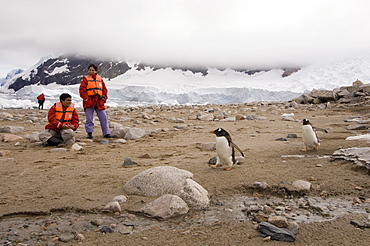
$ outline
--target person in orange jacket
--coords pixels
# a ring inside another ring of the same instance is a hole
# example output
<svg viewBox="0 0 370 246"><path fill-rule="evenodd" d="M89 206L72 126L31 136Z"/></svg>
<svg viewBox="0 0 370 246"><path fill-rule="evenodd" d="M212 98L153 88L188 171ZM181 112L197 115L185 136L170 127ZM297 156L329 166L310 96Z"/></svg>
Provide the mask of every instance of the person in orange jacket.
<svg viewBox="0 0 370 246"><path fill-rule="evenodd" d="M38 105L39 103L38 108L40 111L40 108L43 109L43 105L45 101L45 97L43 93L41 93L38 97L37 95Z"/></svg>
<svg viewBox="0 0 370 246"><path fill-rule="evenodd" d="M88 67L88 75L84 76L80 84L79 91L80 96L83 101L83 106L85 113L86 118L85 129L87 133L87 138L93 139L94 124L93 117L94 111L95 111L99 119L102 132L105 138L110 138L110 132L107 115L105 109L105 104L108 97L108 91L106 87L105 83L102 78L97 73L97 66L91 63Z"/></svg>
<svg viewBox="0 0 370 246"><path fill-rule="evenodd" d="M55 103L48 111L48 121L49 123L45 126L45 130L39 134L39 138L45 145L54 146L58 146L66 144L73 144L75 141L75 132L79 126L79 118L74 106L71 95L67 93L60 94L60 102Z"/></svg>

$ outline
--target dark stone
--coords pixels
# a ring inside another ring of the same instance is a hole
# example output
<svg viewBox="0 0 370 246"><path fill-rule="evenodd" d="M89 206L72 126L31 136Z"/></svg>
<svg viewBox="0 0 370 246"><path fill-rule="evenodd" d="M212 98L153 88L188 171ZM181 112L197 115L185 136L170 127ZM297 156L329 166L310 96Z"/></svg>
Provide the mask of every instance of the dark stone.
<svg viewBox="0 0 370 246"><path fill-rule="evenodd" d="M262 235L263 236L270 236L272 240L280 241L293 242L295 241L296 237L293 233L288 230L284 228L280 228L273 225L267 222L263 222L258 224L257 229Z"/></svg>
<svg viewBox="0 0 370 246"><path fill-rule="evenodd" d="M288 133L287 138L298 138L297 134L289 134Z"/></svg>
<svg viewBox="0 0 370 246"><path fill-rule="evenodd" d="M215 165L217 161L217 157L215 156L211 158L208 162L208 164Z"/></svg>
<svg viewBox="0 0 370 246"><path fill-rule="evenodd" d="M100 230L101 233L113 233L114 232L114 228L113 230L110 226L104 225L106 226L103 226Z"/></svg>
<svg viewBox="0 0 370 246"><path fill-rule="evenodd" d="M122 165L124 167L133 166L134 165L138 166L138 163L133 161L129 158L125 158L125 159Z"/></svg>
<svg viewBox="0 0 370 246"><path fill-rule="evenodd" d="M351 224L358 228L370 228L370 225L367 223L363 221L359 220L351 220L350 223Z"/></svg>
<svg viewBox="0 0 370 246"><path fill-rule="evenodd" d="M276 141L289 141L285 138L278 138L276 139L274 140Z"/></svg>
<svg viewBox="0 0 370 246"><path fill-rule="evenodd" d="M362 125L357 125L359 126L355 125L350 125L349 127L348 125L346 129L349 130L367 130L368 128L368 126Z"/></svg>

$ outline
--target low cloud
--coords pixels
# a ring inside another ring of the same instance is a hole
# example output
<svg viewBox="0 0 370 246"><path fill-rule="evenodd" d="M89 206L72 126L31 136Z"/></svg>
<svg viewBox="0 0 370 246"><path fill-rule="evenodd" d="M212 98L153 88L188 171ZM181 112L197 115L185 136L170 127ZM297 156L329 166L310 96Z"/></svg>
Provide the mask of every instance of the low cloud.
<svg viewBox="0 0 370 246"><path fill-rule="evenodd" d="M370 53L370 33L367 28L370 18L367 12L370 6L370 2L360 0L328 1L260 0L241 0L231 1L215 0L197 1L193 0L183 1L148 0L126 1L74 1L70 0L62 1L34 0L36 1L7 1L0 11L0 34L0 77L4 77L9 68L27 68L35 63L44 55L74 53L84 55L90 55L108 58L143 61L150 63L234 67L250 67L303 66L326 60L348 58Z"/></svg>

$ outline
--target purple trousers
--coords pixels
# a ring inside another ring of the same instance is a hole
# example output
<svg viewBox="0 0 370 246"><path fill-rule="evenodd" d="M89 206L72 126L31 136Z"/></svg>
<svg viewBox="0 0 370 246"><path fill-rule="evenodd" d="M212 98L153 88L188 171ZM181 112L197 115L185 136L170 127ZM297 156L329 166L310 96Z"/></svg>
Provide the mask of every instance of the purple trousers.
<svg viewBox="0 0 370 246"><path fill-rule="evenodd" d="M109 134L110 134L110 128L109 130L108 119L105 110L99 110L95 108L85 108L85 114L86 118L85 129L87 133L92 133L94 130L94 124L93 119L94 111L95 111L99 119L103 135L103 136Z"/></svg>

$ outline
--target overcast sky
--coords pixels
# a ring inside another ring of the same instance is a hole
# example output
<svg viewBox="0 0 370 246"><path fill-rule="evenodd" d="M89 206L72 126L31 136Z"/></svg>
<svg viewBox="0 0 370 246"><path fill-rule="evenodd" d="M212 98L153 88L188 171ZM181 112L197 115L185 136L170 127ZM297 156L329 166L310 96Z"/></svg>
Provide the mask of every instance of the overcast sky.
<svg viewBox="0 0 370 246"><path fill-rule="evenodd" d="M7 72L16 68L26 69L38 62L40 58L49 55L73 53L111 58L166 64L220 66L227 67L302 66L325 60L353 57L370 53L370 1L366 0L129 0L0 0L0 78L5 77Z"/></svg>

